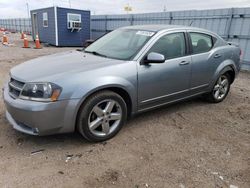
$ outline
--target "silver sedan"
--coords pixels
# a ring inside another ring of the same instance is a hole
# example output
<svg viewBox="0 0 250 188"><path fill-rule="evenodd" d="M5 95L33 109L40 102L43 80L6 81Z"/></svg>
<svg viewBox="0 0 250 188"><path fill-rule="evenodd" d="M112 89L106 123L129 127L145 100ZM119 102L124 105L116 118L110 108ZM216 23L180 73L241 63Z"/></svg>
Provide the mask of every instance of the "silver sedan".
<svg viewBox="0 0 250 188"><path fill-rule="evenodd" d="M226 97L240 69L240 48L236 45L225 41L215 33L201 29L191 27L167 25L148 25L127 27L116 30L100 38L84 50L80 51L71 51L38 58L19 65L10 70L10 81L4 86L4 101L6 105L6 117L14 129L28 134L40 136L61 133L68 133L77 130L88 140L96 142L110 139L119 132L129 116L148 110L192 97L201 95L206 99L215 103L223 101Z"/></svg>

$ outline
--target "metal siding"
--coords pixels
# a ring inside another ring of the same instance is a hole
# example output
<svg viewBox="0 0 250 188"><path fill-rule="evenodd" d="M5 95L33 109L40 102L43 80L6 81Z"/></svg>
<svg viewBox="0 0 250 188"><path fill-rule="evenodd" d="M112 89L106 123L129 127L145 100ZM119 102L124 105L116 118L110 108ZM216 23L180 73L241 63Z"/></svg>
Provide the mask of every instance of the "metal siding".
<svg viewBox="0 0 250 188"><path fill-rule="evenodd" d="M15 19L0 19L0 27L3 27L13 32L22 32L22 31L27 33L31 33L31 23L30 19L26 18L19 18Z"/></svg>
<svg viewBox="0 0 250 188"><path fill-rule="evenodd" d="M192 26L204 28L212 31L219 34L221 36L226 40L235 42L239 43L240 46L243 52L243 56L242 59L246 66L250 67L250 7L248 8L235 8L207 10L196 10L180 11L170 12L148 13L144 14L110 15L96 15L91 17L91 30L92 38L94 39L98 38L106 33L123 26L132 25L155 24L165 24L188 25L192 24ZM10 30L17 31L31 31L31 21L27 19L0 19L0 27L4 27ZM54 30L49 33L42 31L42 34L46 39L49 34L53 39L47 41L54 41ZM59 41L68 45L75 42L75 39L70 36L73 40L67 42L65 37L60 38ZM59 28L63 28L64 23L62 21ZM64 34L65 36L70 35L70 33ZM61 23L62 18L59 18Z"/></svg>
<svg viewBox="0 0 250 188"><path fill-rule="evenodd" d="M86 40L90 39L90 11L86 11L80 10L70 9L57 7L58 30L58 46L83 46L83 44ZM82 28L79 32L75 31L71 32L72 31L67 28L67 13L80 14L81 14Z"/></svg>
<svg viewBox="0 0 250 188"><path fill-rule="evenodd" d="M38 32L40 41L46 43L53 44L51 45L56 45L55 32L55 22L54 7L49 7L51 8L46 8L42 9L34 10L31 11L31 16L33 13L37 13L37 14ZM48 13L48 27L43 27L43 13L46 12Z"/></svg>
<svg viewBox="0 0 250 188"><path fill-rule="evenodd" d="M105 16L101 16L97 15L95 17L96 20L91 22L91 37L95 39L96 39L102 36L107 32L106 29L106 20Z"/></svg>
<svg viewBox="0 0 250 188"><path fill-rule="evenodd" d="M190 25L210 30L218 34L226 40L235 42L239 43L243 53L242 60L244 64L244 67L248 67L250 70L250 52L249 54L250 46L250 8L230 8L226 9L200 10L178 11L171 12L151 13L140 14L124 15L108 15L110 16L103 15L93 16L91 17L92 27L92 36L94 39L99 37L105 33L118 28L129 25L159 24Z"/></svg>

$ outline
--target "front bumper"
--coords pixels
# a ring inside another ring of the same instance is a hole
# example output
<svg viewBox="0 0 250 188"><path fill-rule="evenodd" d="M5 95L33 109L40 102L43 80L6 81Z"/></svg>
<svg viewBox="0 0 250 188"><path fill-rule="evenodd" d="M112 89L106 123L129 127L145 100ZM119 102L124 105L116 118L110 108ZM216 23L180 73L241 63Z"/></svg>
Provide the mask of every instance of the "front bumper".
<svg viewBox="0 0 250 188"><path fill-rule="evenodd" d="M7 85L3 88L3 97L6 108L6 118L12 126L15 129L21 132L32 135L37 135L41 136L54 134L74 132L75 128L76 111L79 101L78 99L70 100L66 100L54 102L47 103L41 102L29 101L18 99L13 99L9 94L9 89Z"/></svg>

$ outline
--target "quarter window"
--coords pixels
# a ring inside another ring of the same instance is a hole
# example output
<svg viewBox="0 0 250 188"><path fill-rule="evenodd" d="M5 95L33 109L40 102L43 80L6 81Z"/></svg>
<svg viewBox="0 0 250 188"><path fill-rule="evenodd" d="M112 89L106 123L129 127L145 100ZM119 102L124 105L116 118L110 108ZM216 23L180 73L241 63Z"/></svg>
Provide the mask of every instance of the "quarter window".
<svg viewBox="0 0 250 188"><path fill-rule="evenodd" d="M49 13L45 12L43 14L43 27L48 27L48 14Z"/></svg>
<svg viewBox="0 0 250 188"><path fill-rule="evenodd" d="M184 33L172 33L174 34L169 34L162 37L156 42L150 50L149 53L152 52L160 53L160 54L164 55L166 59L171 59L179 57L185 56L186 51L185 42L185 38Z"/></svg>
<svg viewBox="0 0 250 188"><path fill-rule="evenodd" d="M193 52L195 54L202 53L210 51L213 47L213 40L212 36L206 34L198 33L190 33L191 40L192 44Z"/></svg>

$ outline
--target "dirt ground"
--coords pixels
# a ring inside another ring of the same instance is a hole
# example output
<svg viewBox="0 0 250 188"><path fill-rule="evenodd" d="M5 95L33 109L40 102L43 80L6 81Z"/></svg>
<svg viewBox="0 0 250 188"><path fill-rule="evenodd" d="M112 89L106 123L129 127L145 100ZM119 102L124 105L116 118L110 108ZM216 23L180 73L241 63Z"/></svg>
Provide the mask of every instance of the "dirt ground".
<svg viewBox="0 0 250 188"><path fill-rule="evenodd" d="M0 187L66 187L123 187L136 188L149 187L210 188L218 187L233 188L237 187L244 188L250 188L250 73L242 72L234 84L228 97L225 101L219 104L210 104L199 99L195 99L162 108L142 114L130 120L120 133L113 139L107 142L96 144L88 143L77 133L44 137L36 137L23 134L12 129L5 118L5 108L0 95ZM68 50L73 48L64 48L46 47L40 50L21 48L23 42L18 38L21 36L10 34L10 40L16 44L10 48L0 44L0 88L8 77L9 70L16 65L33 58L44 55ZM36 154L32 152L42 150Z"/></svg>

